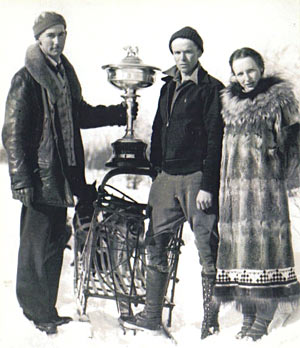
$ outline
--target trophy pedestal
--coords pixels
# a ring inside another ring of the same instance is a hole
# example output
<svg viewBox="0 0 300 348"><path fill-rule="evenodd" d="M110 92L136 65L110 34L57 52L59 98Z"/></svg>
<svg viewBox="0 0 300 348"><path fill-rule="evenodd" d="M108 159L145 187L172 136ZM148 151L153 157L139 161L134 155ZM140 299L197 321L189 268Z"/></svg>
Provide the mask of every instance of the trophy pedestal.
<svg viewBox="0 0 300 348"><path fill-rule="evenodd" d="M150 168L150 163L146 156L146 151L147 145L142 141L138 139L130 139L122 138L112 143L113 153L112 157L106 164L107 167L125 167L146 168Z"/></svg>

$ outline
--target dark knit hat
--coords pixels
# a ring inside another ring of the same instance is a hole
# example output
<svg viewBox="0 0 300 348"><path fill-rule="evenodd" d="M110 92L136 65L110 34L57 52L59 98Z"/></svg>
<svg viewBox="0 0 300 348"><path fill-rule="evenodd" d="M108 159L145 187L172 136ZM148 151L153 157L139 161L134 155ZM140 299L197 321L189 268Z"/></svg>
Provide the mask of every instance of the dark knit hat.
<svg viewBox="0 0 300 348"><path fill-rule="evenodd" d="M171 45L174 40L178 38L184 38L192 40L198 47L203 53L204 50L203 45L203 41L202 39L196 30L188 26L186 26L173 34L170 39L169 44L169 48L172 53L172 49Z"/></svg>
<svg viewBox="0 0 300 348"><path fill-rule="evenodd" d="M56 25L61 24L66 28L66 23L64 17L54 12L42 12L35 21L33 26L33 30L35 39L38 39L41 33L42 33L47 29L51 27Z"/></svg>

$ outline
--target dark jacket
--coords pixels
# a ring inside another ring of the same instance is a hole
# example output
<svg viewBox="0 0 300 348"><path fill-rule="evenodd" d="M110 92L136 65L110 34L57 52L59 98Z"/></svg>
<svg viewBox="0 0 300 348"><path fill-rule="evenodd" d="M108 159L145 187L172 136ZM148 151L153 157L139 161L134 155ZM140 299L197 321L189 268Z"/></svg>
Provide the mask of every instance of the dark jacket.
<svg viewBox="0 0 300 348"><path fill-rule="evenodd" d="M170 70L170 75L163 79L166 83L161 90L157 112L153 124L153 131L151 141L151 147L150 160L152 165L161 169L170 174L177 175L182 175L192 173L199 170L203 171L203 178L201 189L214 193L218 188L222 138L223 132L223 124L221 115L220 90L224 88L222 83L208 74L204 69L199 66L198 73L198 85L189 80L184 87L183 85L170 112L171 105L176 85L174 78L175 69Z"/></svg>
<svg viewBox="0 0 300 348"><path fill-rule="evenodd" d="M60 92L55 78L50 74L46 59L37 45L33 45L27 50L25 65L13 78L6 105L5 121L2 133L3 144L7 152L12 189L18 189L26 187L34 187L34 202L58 206L73 206L73 194L80 195L85 186L84 165L84 154L80 128L91 128L110 125L120 125L126 123L125 108L121 106L101 106L94 107L86 103L82 97L80 84L72 66L64 56L61 57L69 83L72 101L73 137L76 160L76 166L69 167L67 163L62 134L67 124L61 124L57 116L56 101ZM50 104L54 106L49 108Z"/></svg>

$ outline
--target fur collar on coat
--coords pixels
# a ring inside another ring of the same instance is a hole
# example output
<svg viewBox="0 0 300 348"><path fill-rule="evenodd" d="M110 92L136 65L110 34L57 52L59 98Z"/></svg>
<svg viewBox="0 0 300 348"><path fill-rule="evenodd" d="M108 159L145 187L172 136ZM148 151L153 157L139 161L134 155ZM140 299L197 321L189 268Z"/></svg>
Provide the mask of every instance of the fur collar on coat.
<svg viewBox="0 0 300 348"><path fill-rule="evenodd" d="M262 138L264 132L265 136L266 129L271 129L276 141L276 148L285 155L287 183L289 190L300 186L300 169L299 165L300 147L300 119L298 102L294 94L290 83L275 76L271 76L261 79L257 87L249 93L243 93L240 87L237 83L232 83L222 91L222 115L225 125L225 138L228 131L231 135L243 134L249 132L254 135L257 139ZM273 137L267 136L261 146L267 149L275 147ZM261 139L256 141L261 143Z"/></svg>
<svg viewBox="0 0 300 348"><path fill-rule="evenodd" d="M52 103L55 103L59 97L61 93L60 86L57 80L53 74L51 74L44 55L40 49L37 43L30 46L27 51L25 61L25 66L31 75L41 86L47 90L50 96ZM64 66L70 87L72 98L79 101L81 98L81 88L76 74L73 67L64 55L61 55L61 59Z"/></svg>
<svg viewBox="0 0 300 348"><path fill-rule="evenodd" d="M242 125L246 123L255 123L260 122L262 118L267 119L279 120L281 111L284 110L293 118L287 123L291 124L299 121L299 117L298 102L295 97L290 83L275 76L270 76L260 80L257 87L252 91L248 93L244 93L238 83L232 83L222 91L223 114L223 118L226 125Z"/></svg>

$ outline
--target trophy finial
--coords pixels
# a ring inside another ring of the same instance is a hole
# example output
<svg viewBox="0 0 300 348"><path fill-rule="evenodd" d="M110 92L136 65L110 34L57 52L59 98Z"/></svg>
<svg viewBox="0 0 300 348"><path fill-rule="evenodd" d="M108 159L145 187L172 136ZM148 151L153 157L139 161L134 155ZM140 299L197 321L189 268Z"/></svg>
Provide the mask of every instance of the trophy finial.
<svg viewBox="0 0 300 348"><path fill-rule="evenodd" d="M137 46L134 47L130 46L125 46L124 49L125 50L127 51L127 57L137 57L138 55L139 50Z"/></svg>
<svg viewBox="0 0 300 348"><path fill-rule="evenodd" d="M122 60L122 63L127 63L131 64L140 65L142 64L142 60L138 57L138 51L139 51L137 46L125 46L124 49L127 53L126 57Z"/></svg>

